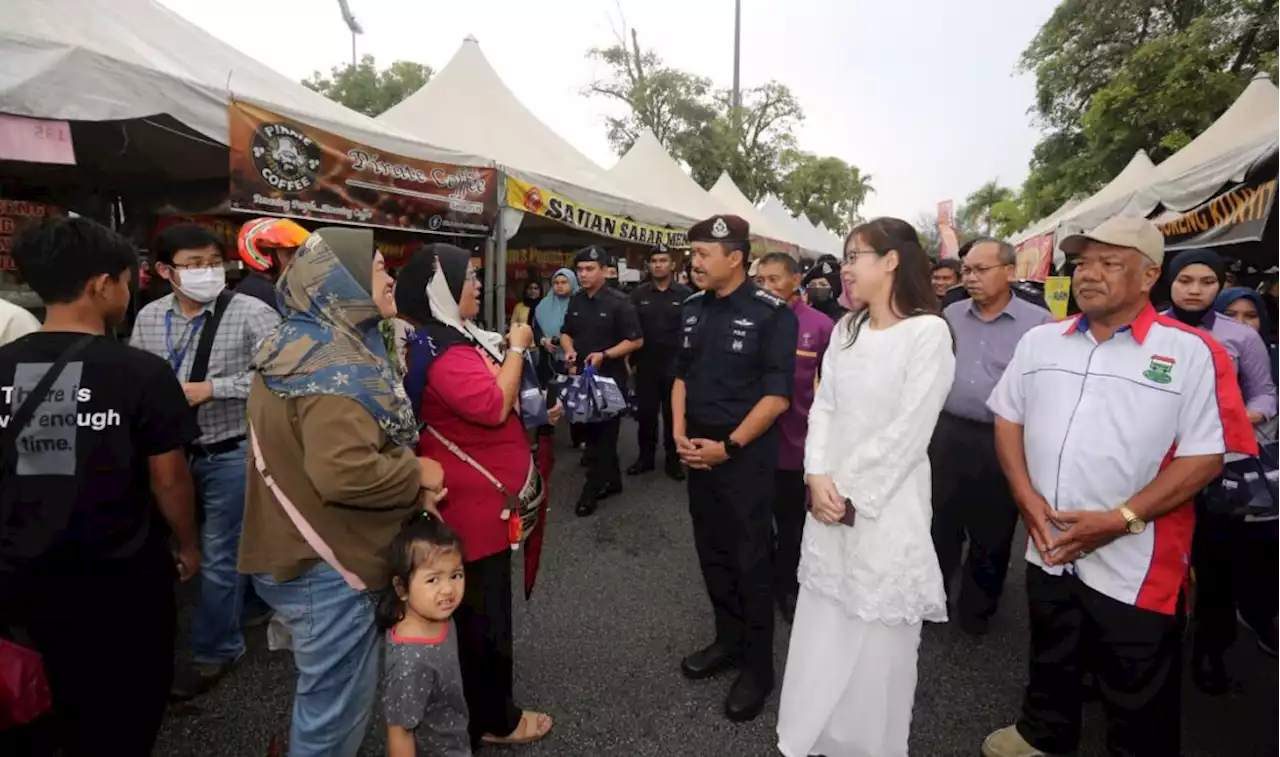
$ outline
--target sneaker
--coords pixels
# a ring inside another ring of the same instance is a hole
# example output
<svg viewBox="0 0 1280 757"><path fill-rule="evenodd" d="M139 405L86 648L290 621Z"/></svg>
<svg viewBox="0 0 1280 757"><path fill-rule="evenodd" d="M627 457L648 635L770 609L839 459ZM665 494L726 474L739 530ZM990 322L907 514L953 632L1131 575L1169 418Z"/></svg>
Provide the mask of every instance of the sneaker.
<svg viewBox="0 0 1280 757"><path fill-rule="evenodd" d="M1037 749L1025 741L1015 726L1009 726L991 733L984 741L982 747L982 757L1053 757L1048 754Z"/></svg>
<svg viewBox="0 0 1280 757"><path fill-rule="evenodd" d="M245 657L246 650L242 649L234 659L221 663L191 663L179 671L174 680L170 693L170 700L178 702L187 701L208 692Z"/></svg>

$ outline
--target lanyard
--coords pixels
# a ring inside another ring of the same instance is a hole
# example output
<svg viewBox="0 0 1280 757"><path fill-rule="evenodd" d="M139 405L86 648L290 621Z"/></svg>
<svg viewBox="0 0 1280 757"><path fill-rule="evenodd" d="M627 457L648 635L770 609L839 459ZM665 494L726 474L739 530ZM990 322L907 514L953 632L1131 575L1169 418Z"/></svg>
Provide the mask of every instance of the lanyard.
<svg viewBox="0 0 1280 757"><path fill-rule="evenodd" d="M169 362L176 374L179 370L186 353L204 321L208 311L202 312L187 324L179 340L179 346L175 348L171 336L171 331L173 311L169 310L165 314L165 339Z"/></svg>

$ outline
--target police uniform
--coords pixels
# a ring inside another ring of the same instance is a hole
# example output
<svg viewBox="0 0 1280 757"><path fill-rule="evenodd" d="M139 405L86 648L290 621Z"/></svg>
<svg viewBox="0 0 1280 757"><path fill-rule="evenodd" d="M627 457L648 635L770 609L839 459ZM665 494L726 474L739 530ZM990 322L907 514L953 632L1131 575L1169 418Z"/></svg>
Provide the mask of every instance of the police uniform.
<svg viewBox="0 0 1280 757"><path fill-rule="evenodd" d="M626 293L606 284L593 295L582 288L571 297L561 333L573 339L573 347L578 357L578 369L582 368L588 355L605 351L624 341L643 338L634 306ZM589 465L587 480L575 512L582 517L594 512L598 500L621 492L622 487L617 448L620 419L616 417L603 422L586 424L586 455ZM625 391L627 379L624 357L611 358L605 357L596 374L614 379ZM608 256L601 248L592 246L578 252L573 262L598 262L603 266L608 263Z"/></svg>
<svg viewBox="0 0 1280 757"><path fill-rule="evenodd" d="M654 469L657 440L657 426L659 410L662 416L665 465L668 475L678 480L684 479L672 434L670 401L676 352L681 340L681 306L694 291L671 279L665 289L659 289L651 282L642 283L631 292L631 299L636 309L644 339L644 346L631 356L635 371L639 455L634 465L626 471L630 475L636 475ZM666 247L657 247L651 254L667 254Z"/></svg>
<svg viewBox="0 0 1280 757"><path fill-rule="evenodd" d="M689 678L704 678L738 664L742 671L725 704L730 718L741 721L756 716L773 685L773 612L771 562L771 538L778 445L777 428L772 427L742 448L729 447L730 459L707 470L689 470L688 489L696 549L715 617L716 643L684 659L682 669ZM721 297L710 289L690 296L681 310L681 341L676 362L676 375L685 388L685 428L687 437L725 441L764 396L791 397L794 372L797 320L785 302L746 279L735 291ZM727 242L746 250L749 228L744 220L731 216L717 216L695 225L689 232L690 242Z"/></svg>

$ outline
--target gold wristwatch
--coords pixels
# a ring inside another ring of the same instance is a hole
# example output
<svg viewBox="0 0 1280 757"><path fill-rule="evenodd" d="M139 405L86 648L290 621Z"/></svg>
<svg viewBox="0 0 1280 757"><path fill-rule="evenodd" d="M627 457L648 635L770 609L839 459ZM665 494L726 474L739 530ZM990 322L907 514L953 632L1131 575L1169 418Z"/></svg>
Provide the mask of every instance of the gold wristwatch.
<svg viewBox="0 0 1280 757"><path fill-rule="evenodd" d="M1145 530L1147 523L1134 513L1129 507L1123 505L1118 508L1120 513L1125 520L1128 533L1136 535L1141 533Z"/></svg>

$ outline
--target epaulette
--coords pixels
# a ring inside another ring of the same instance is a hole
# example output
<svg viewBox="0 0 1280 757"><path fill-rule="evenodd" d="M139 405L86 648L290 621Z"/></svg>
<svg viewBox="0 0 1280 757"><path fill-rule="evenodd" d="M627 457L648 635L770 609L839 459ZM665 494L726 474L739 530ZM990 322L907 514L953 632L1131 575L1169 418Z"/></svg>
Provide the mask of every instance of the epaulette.
<svg viewBox="0 0 1280 757"><path fill-rule="evenodd" d="M682 305L687 304L702 296L704 294L704 290L698 290L686 298L682 301Z"/></svg>
<svg viewBox="0 0 1280 757"><path fill-rule="evenodd" d="M754 297L763 301L771 306L772 308L777 309L785 306L786 302L772 293L762 289L757 289L754 293Z"/></svg>

